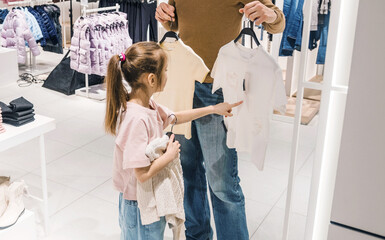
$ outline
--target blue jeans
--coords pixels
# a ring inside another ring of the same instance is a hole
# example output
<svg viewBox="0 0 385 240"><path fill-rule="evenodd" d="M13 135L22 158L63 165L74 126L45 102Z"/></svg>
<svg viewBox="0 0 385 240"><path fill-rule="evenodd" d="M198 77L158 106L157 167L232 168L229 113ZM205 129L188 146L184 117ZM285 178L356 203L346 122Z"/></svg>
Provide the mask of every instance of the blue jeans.
<svg viewBox="0 0 385 240"><path fill-rule="evenodd" d="M319 29L321 37L320 40L319 48L317 56L317 64L325 64L326 51L327 47L328 32L330 17L330 12L326 15L324 15L324 19L323 23L319 25Z"/></svg>
<svg viewBox="0 0 385 240"><path fill-rule="evenodd" d="M223 120L223 116L215 115L208 115L192 122L192 137L189 141L179 134L176 139L181 142L181 162L183 170L185 190L184 202L186 218L186 239L203 240L212 239L213 234L210 224L210 212L207 194L207 187L206 176L208 182L215 222L218 240L244 240L249 239L248 231L246 221L244 196L241 188L239 184L240 180L238 176L238 159L235 149L229 149L226 145L226 132ZM193 108L203 107L223 102L223 95L221 89L214 94L211 94L212 84L201 84L196 81Z"/></svg>
<svg viewBox="0 0 385 240"><path fill-rule="evenodd" d="M283 12L285 16L286 20L285 25L285 29L282 35L282 38L279 52L279 56L292 56L294 50L292 45L289 43L288 38L290 27L294 24L295 20L295 15L298 3L299 0L285 0L284 3Z"/></svg>
<svg viewBox="0 0 385 240"><path fill-rule="evenodd" d="M163 239L166 222L164 217L161 218L160 221L153 223L149 225L142 225L140 217L140 213L139 209L137 205L137 201L133 201L124 199L122 193L120 193L119 198L119 223L121 230L121 240L159 240Z"/></svg>

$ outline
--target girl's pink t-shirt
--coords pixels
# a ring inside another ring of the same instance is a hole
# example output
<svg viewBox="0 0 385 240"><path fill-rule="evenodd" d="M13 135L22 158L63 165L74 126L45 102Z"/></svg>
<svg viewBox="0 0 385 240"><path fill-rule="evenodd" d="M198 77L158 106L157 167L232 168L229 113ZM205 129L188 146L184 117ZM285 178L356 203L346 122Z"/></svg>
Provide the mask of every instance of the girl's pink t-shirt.
<svg viewBox="0 0 385 240"><path fill-rule="evenodd" d="M137 178L136 180L134 169L150 166L150 160L145 154L145 150L148 144L154 139L163 136L163 131L172 121L175 117L170 117L172 113L169 109L156 103L156 102L151 99L150 104L151 109L147 108L135 103L128 102L126 111L121 116L121 120L115 142L113 170L113 183L115 188L123 194L124 199L131 200L137 200L136 194Z"/></svg>

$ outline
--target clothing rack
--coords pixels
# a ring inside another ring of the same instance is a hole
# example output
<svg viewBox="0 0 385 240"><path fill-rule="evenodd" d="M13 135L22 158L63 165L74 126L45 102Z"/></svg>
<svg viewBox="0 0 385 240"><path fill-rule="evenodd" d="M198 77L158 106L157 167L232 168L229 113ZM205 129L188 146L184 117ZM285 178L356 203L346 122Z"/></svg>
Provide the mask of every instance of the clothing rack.
<svg viewBox="0 0 385 240"><path fill-rule="evenodd" d="M92 13L101 11L105 11L114 10L119 11L120 7L119 3L118 5L117 3L115 6L99 8L91 9L86 9L87 7L86 5L82 5L82 13L83 17L85 17L87 13Z"/></svg>
<svg viewBox="0 0 385 240"><path fill-rule="evenodd" d="M98 8L92 9L87 9L88 5L88 0L86 3L82 3L82 16L85 17L89 13L93 13L101 11L107 11L114 10L118 12L120 8L120 5L118 4L114 5L116 6ZM89 79L88 74L85 74L85 83L86 97L89 98Z"/></svg>
<svg viewBox="0 0 385 240"><path fill-rule="evenodd" d="M28 3L28 5L33 2L30 0L27 0L23 1L9 2L6 4L9 6L13 6L21 4L24 4Z"/></svg>
<svg viewBox="0 0 385 240"><path fill-rule="evenodd" d="M32 6L37 5L50 4L54 2L51 0L24 0L22 1L8 2L7 5L8 7L23 6L29 6L34 7ZM27 68L26 67L25 71L34 72L36 69L36 57L32 55L32 52L28 49L29 55Z"/></svg>
<svg viewBox="0 0 385 240"><path fill-rule="evenodd" d="M54 3L50 0L23 0L25 1L21 1L9 2L6 4L9 6L15 6L24 5L33 6L33 4L40 5L50 3Z"/></svg>

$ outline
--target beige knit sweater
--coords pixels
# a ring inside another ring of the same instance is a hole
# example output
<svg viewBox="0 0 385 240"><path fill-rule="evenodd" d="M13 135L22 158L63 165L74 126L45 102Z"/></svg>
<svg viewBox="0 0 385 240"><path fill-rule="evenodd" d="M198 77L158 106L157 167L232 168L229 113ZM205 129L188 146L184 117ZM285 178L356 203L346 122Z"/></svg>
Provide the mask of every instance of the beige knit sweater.
<svg viewBox="0 0 385 240"><path fill-rule="evenodd" d="M174 240L182 240L186 239L184 221L185 223L185 217L183 201L184 195L184 188L182 168L179 157L171 162L155 176L143 183L138 182L137 189L137 200L143 226L159 221L161 217L165 216L170 228L173 230ZM149 144L146 149L146 155L153 161L159 158L165 152L169 138L165 135L164 137L155 139L151 142Z"/></svg>

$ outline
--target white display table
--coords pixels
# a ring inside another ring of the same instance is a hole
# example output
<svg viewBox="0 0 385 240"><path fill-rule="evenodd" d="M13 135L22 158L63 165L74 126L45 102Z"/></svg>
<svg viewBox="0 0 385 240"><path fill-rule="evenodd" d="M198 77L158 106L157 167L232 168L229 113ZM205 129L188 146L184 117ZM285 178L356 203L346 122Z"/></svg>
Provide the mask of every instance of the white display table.
<svg viewBox="0 0 385 240"><path fill-rule="evenodd" d="M23 214L18 220L16 224L8 228L1 230L0 231L0 239L9 240L20 240L22 239L35 240L37 239L37 235L35 225L35 216L33 212L26 210Z"/></svg>
<svg viewBox="0 0 385 240"><path fill-rule="evenodd" d="M14 49L9 49L0 47L0 87L2 87L10 84L15 82L19 79L18 60L17 55L17 51Z"/></svg>
<svg viewBox="0 0 385 240"><path fill-rule="evenodd" d="M38 137L40 138L40 149L41 169L42 185L43 199L39 199L44 203L43 216L44 214L44 225L46 233L48 232L48 196L47 191L46 168L46 160L45 151L44 134L50 132L56 128L55 120L54 119L39 115L35 115L35 121L19 127L15 127L5 124L2 125L7 129L5 133L0 134L0 152L4 151L8 149Z"/></svg>

